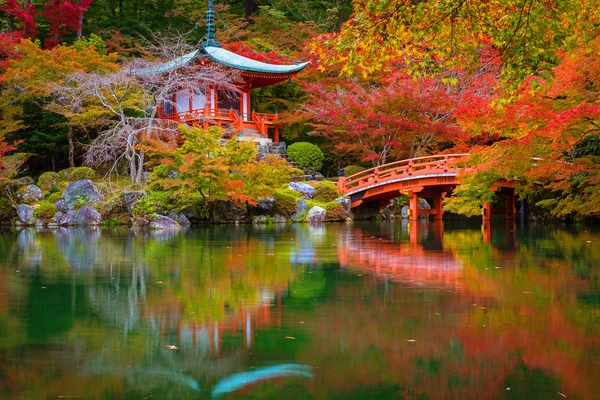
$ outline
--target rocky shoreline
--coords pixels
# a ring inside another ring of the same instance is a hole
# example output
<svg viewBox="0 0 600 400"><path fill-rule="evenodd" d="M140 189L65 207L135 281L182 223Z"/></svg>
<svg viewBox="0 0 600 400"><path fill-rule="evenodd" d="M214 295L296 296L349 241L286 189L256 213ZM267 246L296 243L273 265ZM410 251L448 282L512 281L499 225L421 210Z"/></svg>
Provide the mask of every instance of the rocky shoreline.
<svg viewBox="0 0 600 400"><path fill-rule="evenodd" d="M201 213L191 208L180 210L166 210L151 204L145 204L146 191L142 190L133 191L125 190L116 193L101 189L90 179L80 179L69 183L60 194L45 194L41 188L33 184L25 185L19 188L17 198L21 203L16 206L16 214L3 222L18 227L32 227L47 228L105 226L127 226L157 230L177 230L183 227L198 224L251 224L318 223L329 221L344 221L350 219L350 199L339 196L330 202L319 202L315 200L315 183L291 182L284 191L287 196L283 195L258 199L256 204L238 204L232 201L214 201L207 212Z"/></svg>

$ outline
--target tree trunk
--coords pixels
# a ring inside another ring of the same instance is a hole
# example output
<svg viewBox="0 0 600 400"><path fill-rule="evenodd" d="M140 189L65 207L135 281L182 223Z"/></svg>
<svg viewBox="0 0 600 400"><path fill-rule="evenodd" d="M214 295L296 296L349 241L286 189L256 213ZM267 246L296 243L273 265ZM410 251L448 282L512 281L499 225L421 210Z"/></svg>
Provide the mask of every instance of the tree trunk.
<svg viewBox="0 0 600 400"><path fill-rule="evenodd" d="M253 7L253 0L245 0L246 18L249 21L252 15Z"/></svg>
<svg viewBox="0 0 600 400"><path fill-rule="evenodd" d="M71 167L75 167L74 156L74 149L73 132L73 128L74 127L70 126L69 127L67 135L69 147L68 160L69 158L69 166Z"/></svg>
<svg viewBox="0 0 600 400"><path fill-rule="evenodd" d="M14 31L14 18L12 15L8 15L7 13L7 28L8 32Z"/></svg>
<svg viewBox="0 0 600 400"><path fill-rule="evenodd" d="M23 23L23 37L27 38L27 23ZM27 10L27 7L30 5L31 1L32 0L24 0L23 7L23 9Z"/></svg>

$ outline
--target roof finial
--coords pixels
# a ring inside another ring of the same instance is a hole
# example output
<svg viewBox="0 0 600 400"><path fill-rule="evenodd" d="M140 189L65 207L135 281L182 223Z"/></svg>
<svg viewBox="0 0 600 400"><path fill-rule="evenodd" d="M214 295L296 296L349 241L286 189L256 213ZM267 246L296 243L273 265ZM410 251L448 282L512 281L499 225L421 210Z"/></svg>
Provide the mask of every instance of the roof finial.
<svg viewBox="0 0 600 400"><path fill-rule="evenodd" d="M208 0L207 21L207 29L206 36L207 40L203 44L204 47L221 47L219 43L215 39L214 15L213 4L212 0Z"/></svg>

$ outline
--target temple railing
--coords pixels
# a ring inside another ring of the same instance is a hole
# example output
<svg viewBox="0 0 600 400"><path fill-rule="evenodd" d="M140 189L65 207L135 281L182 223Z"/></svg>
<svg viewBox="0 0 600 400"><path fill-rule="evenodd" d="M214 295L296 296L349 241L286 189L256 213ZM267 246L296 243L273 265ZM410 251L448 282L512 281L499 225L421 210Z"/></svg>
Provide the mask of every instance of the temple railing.
<svg viewBox="0 0 600 400"><path fill-rule="evenodd" d="M469 154L448 154L415 158L394 162L369 169L347 177L340 177L338 184L338 189L341 193L346 195L359 192L375 185L379 185L403 179L409 179L424 176L447 174L449 173L456 174L459 170L454 163L465 158Z"/></svg>

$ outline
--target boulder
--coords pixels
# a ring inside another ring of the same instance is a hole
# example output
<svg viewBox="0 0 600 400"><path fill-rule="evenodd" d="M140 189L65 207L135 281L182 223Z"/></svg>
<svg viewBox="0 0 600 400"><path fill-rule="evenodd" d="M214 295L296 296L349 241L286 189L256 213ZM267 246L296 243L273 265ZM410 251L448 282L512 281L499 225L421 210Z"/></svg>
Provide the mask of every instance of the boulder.
<svg viewBox="0 0 600 400"><path fill-rule="evenodd" d="M67 210L61 217L59 221L57 218L59 225L64 226L69 226L73 225L74 221L73 222L74 218L75 211L73 210Z"/></svg>
<svg viewBox="0 0 600 400"><path fill-rule="evenodd" d="M258 215L260 216L255 216L252 221L253 225L258 225L269 224L269 217L265 215Z"/></svg>
<svg viewBox="0 0 600 400"><path fill-rule="evenodd" d="M336 198L334 201L339 203L343 206L345 211L348 216L350 215L351 207L351 200L347 198L341 197L340 198Z"/></svg>
<svg viewBox="0 0 600 400"><path fill-rule="evenodd" d="M101 200L103 198L91 180L81 180L70 183L64 191L61 198L64 202L67 209L74 209L77 204L81 201L87 204ZM57 204L57 208L62 211L62 210Z"/></svg>
<svg viewBox="0 0 600 400"><path fill-rule="evenodd" d="M158 215L155 219L151 221L149 226L151 229L164 231L167 230L177 230L181 229L181 225L172 219L166 216Z"/></svg>
<svg viewBox="0 0 600 400"><path fill-rule="evenodd" d="M232 201L218 201L213 204L212 213L212 222L217 223L237 223L244 222L248 221L249 217L247 211L243 209L238 206Z"/></svg>
<svg viewBox="0 0 600 400"><path fill-rule="evenodd" d="M178 223L183 227L189 226L192 224L191 223L187 217L182 213L178 213L174 210L171 210L168 214L167 216Z"/></svg>
<svg viewBox="0 0 600 400"><path fill-rule="evenodd" d="M73 224L77 226L89 226L98 225L102 222L101 214L92 207L90 206L83 206L77 210L74 214L73 219Z"/></svg>
<svg viewBox="0 0 600 400"><path fill-rule="evenodd" d="M305 216L309 209L308 205L304 199L301 199L296 201L296 212L290 216L291 220L295 222L300 222L303 217Z"/></svg>
<svg viewBox="0 0 600 400"><path fill-rule="evenodd" d="M54 204L60 212L65 213L69 210L64 200L61 199L54 203Z"/></svg>
<svg viewBox="0 0 600 400"><path fill-rule="evenodd" d="M270 197L266 197L268 198L260 198L258 201L257 208L262 211L268 213L272 211L275 203L275 199Z"/></svg>
<svg viewBox="0 0 600 400"><path fill-rule="evenodd" d="M309 200L313 198L314 197L315 189L312 185L306 183L300 182L290 182L288 188L297 192L301 193L303 198Z"/></svg>
<svg viewBox="0 0 600 400"><path fill-rule="evenodd" d="M17 208L17 214L20 221L24 224L28 225L32 225L35 223L35 219L34 214L35 207L28 205L24 204L20 204Z"/></svg>
<svg viewBox="0 0 600 400"><path fill-rule="evenodd" d="M288 222L288 219L284 216L279 214L275 214L274 217L274 222L277 224L284 224Z"/></svg>
<svg viewBox="0 0 600 400"><path fill-rule="evenodd" d="M31 184L19 189L16 198L23 202L38 202L44 198L42 191L39 187L33 184Z"/></svg>
<svg viewBox="0 0 600 400"><path fill-rule="evenodd" d="M135 206L140 199L145 195L145 191L124 191L122 194L123 201L125 205L127 212L131 212L131 208Z"/></svg>
<svg viewBox="0 0 600 400"><path fill-rule="evenodd" d="M325 221L326 211L324 208L317 206L313 206L309 211L307 216L307 220L311 223L319 223Z"/></svg>

